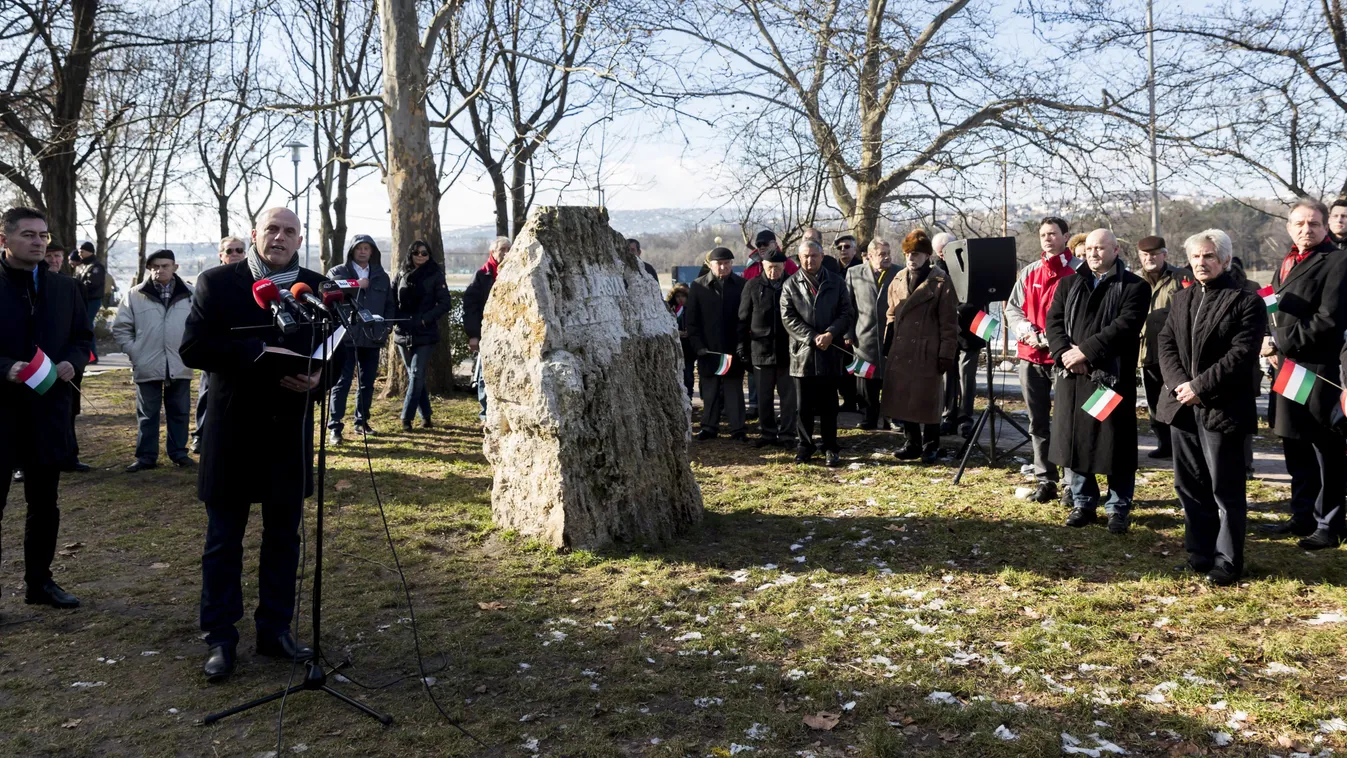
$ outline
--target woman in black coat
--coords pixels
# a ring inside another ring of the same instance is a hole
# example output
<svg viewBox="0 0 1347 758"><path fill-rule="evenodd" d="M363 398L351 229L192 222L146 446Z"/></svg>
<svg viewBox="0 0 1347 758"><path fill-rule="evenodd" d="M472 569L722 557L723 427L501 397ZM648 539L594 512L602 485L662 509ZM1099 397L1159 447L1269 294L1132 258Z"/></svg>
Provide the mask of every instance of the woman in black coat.
<svg viewBox="0 0 1347 758"><path fill-rule="evenodd" d="M440 341L439 321L450 309L450 295L442 268L433 260L428 243L418 239L409 246L408 254L401 262L392 286L396 299L396 320L394 339L408 374L408 385L401 414L402 428L410 431L413 416L419 409L423 427L431 428L431 405L425 382L425 371L433 348Z"/></svg>

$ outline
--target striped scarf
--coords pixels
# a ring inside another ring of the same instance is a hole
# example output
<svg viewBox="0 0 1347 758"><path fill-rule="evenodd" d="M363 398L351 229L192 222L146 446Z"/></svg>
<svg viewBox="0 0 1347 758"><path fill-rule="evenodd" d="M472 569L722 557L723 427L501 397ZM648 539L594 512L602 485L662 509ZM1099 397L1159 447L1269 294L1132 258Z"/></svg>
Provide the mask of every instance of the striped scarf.
<svg viewBox="0 0 1347 758"><path fill-rule="evenodd" d="M249 269L255 281L269 279L279 288L286 288L298 279L299 272L298 253L294 254L288 264L279 271L273 270L267 262L262 258L254 245L250 245L246 257Z"/></svg>

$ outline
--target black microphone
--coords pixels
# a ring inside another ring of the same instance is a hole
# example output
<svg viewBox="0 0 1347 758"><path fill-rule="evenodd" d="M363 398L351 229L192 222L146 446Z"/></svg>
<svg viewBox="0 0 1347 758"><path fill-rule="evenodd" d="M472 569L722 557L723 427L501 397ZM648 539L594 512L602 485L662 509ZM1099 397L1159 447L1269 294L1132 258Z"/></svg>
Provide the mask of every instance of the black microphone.
<svg viewBox="0 0 1347 758"><path fill-rule="evenodd" d="M302 307L290 290L281 288L278 288L278 294L283 305L302 320L312 322L313 319L307 310Z"/></svg>
<svg viewBox="0 0 1347 758"><path fill-rule="evenodd" d="M351 329L351 322L349 316L344 307L344 294L341 288L333 282L325 281L319 284L321 301L330 313L334 314L343 326Z"/></svg>
<svg viewBox="0 0 1347 758"><path fill-rule="evenodd" d="M252 287L253 294L255 301L260 307L271 311L276 327L284 334L294 333L298 328L298 324L292 316L286 312L280 298L279 290L271 280L263 279L255 282Z"/></svg>
<svg viewBox="0 0 1347 758"><path fill-rule="evenodd" d="M311 287L303 282L295 282L290 289L290 294L294 296L297 300L308 306L313 312L321 314L325 317L330 319L335 317L333 313L324 302L314 295Z"/></svg>

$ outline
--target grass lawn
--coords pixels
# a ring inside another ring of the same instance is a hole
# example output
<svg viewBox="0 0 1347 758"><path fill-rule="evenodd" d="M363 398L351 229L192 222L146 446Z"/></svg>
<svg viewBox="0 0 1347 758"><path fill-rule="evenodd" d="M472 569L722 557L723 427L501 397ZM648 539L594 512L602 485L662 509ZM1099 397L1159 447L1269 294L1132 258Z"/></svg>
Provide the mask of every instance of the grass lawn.
<svg viewBox="0 0 1347 758"><path fill-rule="evenodd" d="M694 467L706 501L706 521L669 546L561 554L494 527L490 519L491 473L481 454L473 398L437 399L437 429L398 433L394 401L376 401L373 469L414 601L421 646L439 703L487 748L467 739L441 716L418 681L410 617L384 534L360 443L349 441L331 457L323 647L330 662L352 661L339 688L396 718L387 729L322 694L302 693L286 701L282 752L322 755L995 756L1115 755L1285 756L1347 750L1347 550L1308 554L1287 541L1250 534L1246 584L1218 590L1175 568L1184 562L1183 523L1168 471L1146 470L1138 486L1135 526L1127 536L1064 528L1062 507L1017 501L1018 466L971 469L961 486L951 484L952 466L896 465L891 434L844 433L848 468L796 467L785 450L761 452L723 440L694 445ZM255 756L277 750L277 704L205 727L202 716L285 685L291 666L252 656L252 625L245 619L238 674L224 685L206 686L198 670L205 652L196 626L204 511L195 498L195 472L168 468L127 476L134 443L133 394L125 372L86 379L85 388L101 410L79 420L84 459L98 470L62 478L64 514L56 578L85 602L78 611L36 610L21 603L21 494L9 497L0 583L0 755ZM1251 484L1253 524L1284 508L1287 487ZM253 608L259 519L255 514L246 543L245 603ZM295 628L308 640L308 604Z"/></svg>

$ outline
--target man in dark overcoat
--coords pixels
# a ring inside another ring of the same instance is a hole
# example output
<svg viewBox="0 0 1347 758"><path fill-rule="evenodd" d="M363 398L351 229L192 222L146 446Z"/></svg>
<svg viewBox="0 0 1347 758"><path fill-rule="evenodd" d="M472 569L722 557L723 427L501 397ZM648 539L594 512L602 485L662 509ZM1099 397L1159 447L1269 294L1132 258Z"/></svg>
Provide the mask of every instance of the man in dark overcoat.
<svg viewBox="0 0 1347 758"><path fill-rule="evenodd" d="M256 362L266 346L276 346L307 355L317 348L313 327L305 323L289 335L273 327L273 315L254 301L253 283L268 278L280 289L302 281L318 292L322 276L299 266L296 252L302 239L300 220L286 208L271 208L258 215L245 261L204 271L197 279L192 308L187 320L180 356L187 366L209 372L211 400L207 409L197 493L205 505L208 521L202 567L200 623L209 651L203 670L212 683L227 678L234 669L239 634L234 625L244 616L241 583L244 534L252 504L260 503L263 522L259 566L256 651L261 655L298 660L312 656L312 650L298 644L290 628L295 600L301 507L313 489L312 443L314 403L323 399L321 366L311 374L279 378Z"/></svg>
<svg viewBox="0 0 1347 758"><path fill-rule="evenodd" d="M1267 320L1263 300L1240 284L1230 272L1234 249L1229 237L1222 230L1210 229L1188 238L1183 245L1197 285L1178 289L1168 303L1169 314L1154 343L1162 377L1156 414L1171 433L1176 493L1185 511L1185 539L1189 567L1220 587L1234 584L1242 575L1247 512L1244 448L1257 423L1256 398L1258 390L1254 373Z"/></svg>
<svg viewBox="0 0 1347 758"><path fill-rule="evenodd" d="M746 282L738 311L739 321L738 356L745 365L752 367L759 398L758 406L761 435L755 446L760 448L769 445L787 444L794 438L797 412L795 388L789 372L788 336L781 318L780 300L785 278L786 257L783 251L774 248L762 262L762 275ZM780 397L780 416L776 414L774 393Z"/></svg>
<svg viewBox="0 0 1347 758"><path fill-rule="evenodd" d="M1270 316L1270 336L1264 339L1262 351L1277 372L1285 359L1331 381L1337 374L1347 320L1347 300L1342 292L1347 274L1347 256L1328 238L1327 209L1319 201L1303 200L1291 207L1286 228L1293 244L1272 279L1278 310ZM1299 535L1301 548L1313 550L1336 547L1344 536L1344 501L1347 496L1347 449L1342 438L1331 431L1334 409L1341 391L1325 382L1317 382L1304 405L1274 393L1273 430L1282 440L1286 466L1291 479L1291 520L1274 528L1275 533Z"/></svg>
<svg viewBox="0 0 1347 758"><path fill-rule="evenodd" d="M74 279L50 272L43 259L50 238L44 214L29 208L12 208L4 213L0 237L0 378L0 490L0 514L4 508L11 484L10 471L21 467L27 508L23 544L27 603L65 608L78 607L79 600L56 585L50 569L55 553L60 520L58 489L60 472L74 451L72 379L88 362L93 335L88 322L83 293ZM25 369L40 349L47 358L57 379L41 394L24 382Z"/></svg>
<svg viewBox="0 0 1347 758"><path fill-rule="evenodd" d="M901 269L893 265L890 243L880 238L874 238L869 243L863 264L847 268L845 280L854 316L853 324L844 342L856 357L875 366L874 376L868 379L860 376L855 377L858 392L865 405L865 414L860 429L872 430L881 425L880 407L885 365L884 338L888 307L888 292L894 277ZM882 424L886 429L888 425L885 420Z"/></svg>
<svg viewBox="0 0 1347 758"><path fill-rule="evenodd" d="M852 326L853 318L850 302L842 277L823 268L824 255L821 245L813 240L804 240L799 247L800 270L786 280L781 298L782 320L790 336L790 373L795 380L799 409L797 428L797 463L809 462L816 448L813 438L814 416L821 419L821 446L825 453L825 466L834 467L841 465L840 450L837 443L838 385L846 377L845 366L849 361L847 354L834 347L841 343Z"/></svg>
<svg viewBox="0 0 1347 758"><path fill-rule="evenodd" d="M1127 532L1137 464L1136 377L1140 334L1148 310L1150 289L1146 282L1123 267L1116 238L1109 230L1095 229L1085 241L1085 267L1060 282L1048 312L1045 331L1056 369L1049 461L1068 470L1073 503L1066 525L1080 528L1094 522L1100 497L1095 474L1107 475L1109 494L1106 504L1109 531L1118 535ZM1082 407L1101 388L1111 389L1121 397L1117 407L1100 422Z"/></svg>
<svg viewBox="0 0 1347 758"><path fill-rule="evenodd" d="M733 252L724 247L716 247L707 256L708 273L692 282L686 307L686 323L689 340L697 358L701 396L704 405L697 439L705 440L717 437L722 412L726 413L732 439L746 440L744 390L744 372L747 367L738 356L739 311L745 280L732 272ZM724 360L729 360L729 369L724 375L716 373Z"/></svg>

